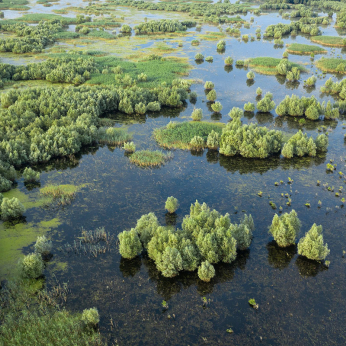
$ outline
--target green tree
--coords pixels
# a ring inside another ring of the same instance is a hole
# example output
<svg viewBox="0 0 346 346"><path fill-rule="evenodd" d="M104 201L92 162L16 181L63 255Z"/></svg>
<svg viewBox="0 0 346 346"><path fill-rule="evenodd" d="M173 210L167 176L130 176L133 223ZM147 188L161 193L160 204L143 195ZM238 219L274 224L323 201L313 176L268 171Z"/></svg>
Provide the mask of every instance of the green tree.
<svg viewBox="0 0 346 346"><path fill-rule="evenodd" d="M210 281L215 275L215 271L214 266L207 261L203 261L198 269L198 275L201 280L206 282L210 282Z"/></svg>
<svg viewBox="0 0 346 346"><path fill-rule="evenodd" d="M126 258L127 259L132 259L141 254L142 250L142 245L140 239L136 230L134 229L129 230L131 231L124 231L119 234L118 237L120 243L119 247L119 251L122 257Z"/></svg>

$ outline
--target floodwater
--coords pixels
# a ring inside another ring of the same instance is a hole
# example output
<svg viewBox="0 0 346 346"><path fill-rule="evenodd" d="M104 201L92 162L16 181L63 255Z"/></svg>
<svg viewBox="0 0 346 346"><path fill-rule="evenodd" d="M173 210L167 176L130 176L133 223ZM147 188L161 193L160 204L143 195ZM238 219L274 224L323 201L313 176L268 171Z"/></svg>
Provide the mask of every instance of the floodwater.
<svg viewBox="0 0 346 346"><path fill-rule="evenodd" d="M278 117L274 112L267 114L244 114L243 123L253 122L292 134L300 129L315 137L318 133L318 127L324 125L329 133L329 148L327 154L316 158L305 157L288 160L278 156L263 160L225 157L210 149L198 154L189 151L173 150L174 158L163 166L155 169L143 169L131 164L121 148L107 147L89 148L72 159L62 159L41 167L41 187L49 183L84 185L71 205L63 208L32 207L25 214L27 223L58 218L61 224L48 233L54 244L54 255L45 272L48 287L57 282L68 282L69 292L66 308L77 311L96 306L101 316L100 331L110 345L261 345L344 345L346 336L344 305L346 292L345 227L345 211L341 200L346 181L337 174L345 171L344 117L336 121L308 121L301 126L296 119ZM102 226L113 236L134 226L141 215L151 212L156 214L161 224L174 224L178 227L196 199L223 213L230 213L232 222L237 222L245 212L252 215L256 227L250 250L239 253L235 263L216 265L216 277L209 283L200 282L196 273L184 273L172 279L161 277L151 260L144 255L131 261L121 259L115 241L106 252L95 257L90 254L66 252L66 245L78 240L82 227L90 231ZM160 113L141 116L128 116L121 114L109 114L117 126L127 126L138 149L159 149L152 136L153 129L166 125L170 121L187 121L194 107L203 108L204 120L229 122L228 113L232 107L242 107L247 102L255 102L257 86L273 93L276 105L288 94L314 96L321 100L333 100L318 91L330 76L336 81L341 76L323 75L314 65L309 56L290 55L289 60L304 64L309 72L301 75L300 83L292 85L274 76L261 75L257 73L253 84L247 82L246 74L250 69L225 69L223 61L229 55L235 60L261 56L281 57L286 48L275 49L272 41L264 40L245 42L226 36L226 51L220 55L216 50L216 41L202 41L198 47L191 46L191 40L208 31L220 31L216 26L203 25L201 33L190 28L187 35L178 39L183 42L183 48L170 55L187 56L193 68L187 78L201 81L190 88L198 94L197 104L187 102L181 110L164 110ZM268 231L274 214L279 212L280 205L285 213L295 209L302 223L301 237L315 223L323 226L325 239L331 251L329 268L320 263L307 260L297 255L296 247L281 249L276 246ZM209 109L203 88L204 81L214 81L218 99L224 107L220 117ZM271 12L256 18L250 29L241 28L242 34L254 34L257 27L261 27L263 33L267 25L286 21ZM164 201L171 195L179 199L180 207L174 217L165 214ZM314 90L305 90L302 82L313 74L319 77ZM214 57L214 62L198 64L193 60L197 52ZM307 36L285 37L284 43L310 43ZM29 191L20 179L17 188L31 198L37 197L37 188ZM327 56L345 56L341 48L327 48ZM333 173L326 173L326 165L331 159L338 169ZM321 28L325 35L339 35L332 26ZM252 309L247 302L253 297L259 305L259 310ZM291 194L291 206L286 205L287 199L280 194ZM34 249L31 244L21 250L26 254ZM168 302L168 309L162 310L162 300ZM139 52L148 46L133 46ZM269 205L270 201L277 205L276 211ZM234 334L226 333L227 328L233 328ZM281 180L285 183L278 186L273 185ZM203 304L202 297L208 299L208 304ZM334 192L328 191L327 186L334 188ZM5 225L1 232L9 232ZM293 183L288 185L288 178L293 179ZM334 195L340 189L340 197ZM165 39L172 46L171 39Z"/></svg>

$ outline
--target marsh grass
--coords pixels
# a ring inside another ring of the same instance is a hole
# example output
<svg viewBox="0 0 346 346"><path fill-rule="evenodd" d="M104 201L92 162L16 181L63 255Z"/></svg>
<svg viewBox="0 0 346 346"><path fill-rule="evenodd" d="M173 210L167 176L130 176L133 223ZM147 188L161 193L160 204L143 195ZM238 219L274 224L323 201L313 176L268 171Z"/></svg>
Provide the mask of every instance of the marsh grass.
<svg viewBox="0 0 346 346"><path fill-rule="evenodd" d="M277 65L281 62L282 59L269 57L256 57L258 58L249 59L248 64L249 62L249 67L251 67L255 72L264 74L273 75L277 74L277 70L276 69ZM302 72L306 72L306 71L305 67L301 65L296 63L290 62L292 65L292 67L296 67Z"/></svg>
<svg viewBox="0 0 346 346"><path fill-rule="evenodd" d="M346 68L346 60L335 58L323 58L315 62L315 64L316 66L323 71L329 72L332 73L339 73L346 74L346 71L342 71L338 69L337 69L340 64L343 64Z"/></svg>
<svg viewBox="0 0 346 346"><path fill-rule="evenodd" d="M107 144L117 146L121 145L125 142L131 139L133 137L125 129L112 127L106 128L103 127L98 129L98 142L101 144Z"/></svg>
<svg viewBox="0 0 346 346"><path fill-rule="evenodd" d="M345 46L344 39L343 37L331 36L313 36L310 38L312 42L318 43L323 45L337 47L343 47Z"/></svg>
<svg viewBox="0 0 346 346"><path fill-rule="evenodd" d="M31 13L33 14L26 14L21 17L17 18L16 21L23 22L34 23L38 23L43 20L59 20L64 24L77 24L77 18L64 17L59 15L53 14L35 13Z"/></svg>
<svg viewBox="0 0 346 346"><path fill-rule="evenodd" d="M324 49L318 46L302 44L294 43L287 46L287 52L294 54L310 55L312 53L317 54L321 54L326 53L328 52Z"/></svg>
<svg viewBox="0 0 346 346"><path fill-rule="evenodd" d="M164 154L163 152L158 150L154 151L146 150L142 150L136 152L130 156L130 162L142 167L158 167L162 165L167 161L173 158L173 154L171 153Z"/></svg>
<svg viewBox="0 0 346 346"><path fill-rule="evenodd" d="M79 187L72 185L47 185L47 186L41 189L40 188L40 193L44 196L50 198L50 202L54 202L58 205L64 206L67 205L71 204L74 199L76 196L76 192L78 191Z"/></svg>
<svg viewBox="0 0 346 346"><path fill-rule="evenodd" d="M185 123L176 124L174 127L168 128L165 127L154 130L154 137L160 146L167 148L188 149L192 149L190 143L192 139L197 136L202 137L206 143L208 134L213 130L221 136L222 128L225 125L221 123L195 122L183 122Z"/></svg>

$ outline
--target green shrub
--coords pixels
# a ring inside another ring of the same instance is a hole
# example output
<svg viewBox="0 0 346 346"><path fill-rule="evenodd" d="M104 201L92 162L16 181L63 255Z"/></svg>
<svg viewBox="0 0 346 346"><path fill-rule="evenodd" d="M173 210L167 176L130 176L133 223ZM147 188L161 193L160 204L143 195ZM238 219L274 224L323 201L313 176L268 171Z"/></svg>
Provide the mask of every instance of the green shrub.
<svg viewBox="0 0 346 346"><path fill-rule="evenodd" d="M200 53L197 53L195 56L195 60L198 61L200 61L204 60L204 56Z"/></svg>
<svg viewBox="0 0 346 346"><path fill-rule="evenodd" d="M126 24L122 25L122 26L120 30L121 33L130 33L132 30L130 26Z"/></svg>
<svg viewBox="0 0 346 346"><path fill-rule="evenodd" d="M328 138L324 134L320 135L317 141L318 147L316 143L312 137L308 138L307 134L303 134L300 129L296 134L292 136L284 146L281 153L284 157L288 158L292 158L293 156L297 156L301 157L307 155L312 156L312 157L316 156L317 150L326 151L328 144Z"/></svg>
<svg viewBox="0 0 346 346"><path fill-rule="evenodd" d="M233 58L229 57L226 57L224 61L225 65L228 66L232 65L233 63Z"/></svg>
<svg viewBox="0 0 346 346"><path fill-rule="evenodd" d="M207 95L206 97L208 101L213 102L216 100L217 96L216 92L213 88Z"/></svg>
<svg viewBox="0 0 346 346"><path fill-rule="evenodd" d="M9 180L0 175L0 192L5 192L11 189L12 185L12 182Z"/></svg>
<svg viewBox="0 0 346 346"><path fill-rule="evenodd" d="M314 223L310 230L306 233L304 237L299 240L298 245L298 254L306 257L309 259L319 261L323 260L327 257L330 252L328 245L324 243L322 232L323 230L322 226L318 226Z"/></svg>
<svg viewBox="0 0 346 346"><path fill-rule="evenodd" d="M287 71L286 77L288 81L293 82L299 80L300 76L300 71L297 67L293 67L290 72L289 70L288 73Z"/></svg>
<svg viewBox="0 0 346 346"><path fill-rule="evenodd" d="M285 213L279 217L276 213L273 218L272 223L269 229L269 233L271 233L279 247L286 247L292 245L294 245L298 235L301 227L301 223L294 209L289 213Z"/></svg>
<svg viewBox="0 0 346 346"><path fill-rule="evenodd" d="M235 64L237 65L235 66L241 66L239 67L244 66L244 60L237 60Z"/></svg>
<svg viewBox="0 0 346 346"><path fill-rule="evenodd" d="M26 167L23 172L24 181L27 182L36 182L40 180L40 173L35 171L29 167Z"/></svg>
<svg viewBox="0 0 346 346"><path fill-rule="evenodd" d="M123 149L127 152L131 153L135 152L136 148L135 144L133 143L135 142L128 142L124 143Z"/></svg>
<svg viewBox="0 0 346 346"><path fill-rule="evenodd" d="M312 87L315 86L317 79L315 76L312 76L310 77L306 80L304 82L304 86L308 87Z"/></svg>
<svg viewBox="0 0 346 346"><path fill-rule="evenodd" d="M118 237L120 243L119 247L119 251L122 257L126 258L127 259L132 259L141 254L142 250L142 244L140 240L137 232L134 228L129 231L124 231L119 234Z"/></svg>
<svg viewBox="0 0 346 346"><path fill-rule="evenodd" d="M255 110L255 105L253 103L249 102L246 104L244 104L244 110L247 112L254 112Z"/></svg>
<svg viewBox="0 0 346 346"><path fill-rule="evenodd" d="M10 199L8 198L3 198L1 205L1 219L4 220L13 219L21 217L25 211L25 208L23 204L15 197L14 197Z"/></svg>
<svg viewBox="0 0 346 346"><path fill-rule="evenodd" d="M283 134L279 131L269 130L264 127L260 127L256 124L246 125L242 125L240 118L243 112L238 109L232 109L230 114L233 120L227 124L223 130L220 142L220 153L227 156L231 156L240 155L244 157L261 158L265 158L280 151L283 139Z"/></svg>
<svg viewBox="0 0 346 346"><path fill-rule="evenodd" d="M236 241L237 247L237 249L241 250L245 250L250 246L253 236L252 232L254 231L255 227L254 228L254 223L251 215L248 216L245 214L240 224L234 224L230 226L230 231L232 235Z"/></svg>
<svg viewBox="0 0 346 346"><path fill-rule="evenodd" d="M179 208L179 204L177 199L172 196L170 197L168 197L165 203L165 208L169 213L173 213Z"/></svg>
<svg viewBox="0 0 346 346"><path fill-rule="evenodd" d="M204 89L209 90L214 89L214 83L210 81L206 81L204 85Z"/></svg>
<svg viewBox="0 0 346 346"><path fill-rule="evenodd" d="M211 149L217 149L219 146L219 134L213 130L209 133L207 140L207 147Z"/></svg>
<svg viewBox="0 0 346 346"><path fill-rule="evenodd" d="M205 144L204 140L203 138L199 136L196 136L192 138L190 142L190 147L195 150L202 150L204 148Z"/></svg>
<svg viewBox="0 0 346 346"><path fill-rule="evenodd" d="M202 109L194 109L191 115L191 116L193 120L194 121L198 121L202 120L203 116Z"/></svg>
<svg viewBox="0 0 346 346"><path fill-rule="evenodd" d="M139 74L137 78L138 80L139 81L143 81L141 82L147 81L147 75L144 73L140 73L142 74Z"/></svg>
<svg viewBox="0 0 346 346"><path fill-rule="evenodd" d="M200 45L199 44L199 40L195 39L191 41L191 45L196 46Z"/></svg>
<svg viewBox="0 0 346 346"><path fill-rule="evenodd" d="M217 113L221 112L221 111L223 108L220 102L216 102L212 104L211 107L213 111Z"/></svg>
<svg viewBox="0 0 346 346"><path fill-rule="evenodd" d="M163 276L168 277L173 277L179 274L179 271L183 270L183 261L180 253L177 249L173 247L167 246L160 257L156 262L157 268L161 272Z"/></svg>
<svg viewBox="0 0 346 346"><path fill-rule="evenodd" d="M201 280L206 282L210 282L210 281L215 275L215 270L213 265L211 264L206 260L207 261L202 262L201 264L198 268L198 275Z"/></svg>
<svg viewBox="0 0 346 346"><path fill-rule="evenodd" d="M255 74L251 71L250 70L247 74L247 79L252 80L255 78Z"/></svg>
<svg viewBox="0 0 346 346"><path fill-rule="evenodd" d="M144 248L147 248L147 246L152 237L159 226L158 220L154 213L147 213L149 214L142 215L140 219L137 222L135 229L139 236Z"/></svg>
<svg viewBox="0 0 346 346"><path fill-rule="evenodd" d="M187 26L182 23L177 20L159 19L161 20L153 20L143 23L140 24L134 27L136 34L143 34L162 33L167 32L186 31L187 27ZM192 26L196 23L195 22L191 22L188 26Z"/></svg>
<svg viewBox="0 0 346 346"><path fill-rule="evenodd" d="M225 49L226 45L226 44L225 40L220 40L217 44L217 50L221 51Z"/></svg>
<svg viewBox="0 0 346 346"><path fill-rule="evenodd" d="M211 56L209 56L204 59L208 62L213 62L213 57Z"/></svg>
<svg viewBox="0 0 346 346"><path fill-rule="evenodd" d="M98 142L102 144L120 145L120 144L124 143L130 139L131 137L126 130L120 128L110 127L108 128L100 128L99 127L97 136L98 138Z"/></svg>
<svg viewBox="0 0 346 346"><path fill-rule="evenodd" d="M85 325L92 327L96 327L98 324L100 320L99 314L97 308L93 307L95 308L85 309L84 308L81 318Z"/></svg>
<svg viewBox="0 0 346 346"><path fill-rule="evenodd" d="M256 95L258 96L262 95L262 90L259 86L256 90Z"/></svg>
<svg viewBox="0 0 346 346"><path fill-rule="evenodd" d="M272 99L272 95L269 93L267 93L264 98L257 103L257 108L259 112L261 112L265 113L269 112L275 108L275 104L273 100Z"/></svg>
<svg viewBox="0 0 346 346"><path fill-rule="evenodd" d="M35 252L36 253L41 255L46 256L50 254L52 249L52 242L50 241L43 235L44 236L38 236L36 242L34 246Z"/></svg>
<svg viewBox="0 0 346 346"><path fill-rule="evenodd" d="M42 258L40 254L32 253L23 257L18 263L20 274L23 278L33 279L37 278L43 274L44 266L44 264Z"/></svg>

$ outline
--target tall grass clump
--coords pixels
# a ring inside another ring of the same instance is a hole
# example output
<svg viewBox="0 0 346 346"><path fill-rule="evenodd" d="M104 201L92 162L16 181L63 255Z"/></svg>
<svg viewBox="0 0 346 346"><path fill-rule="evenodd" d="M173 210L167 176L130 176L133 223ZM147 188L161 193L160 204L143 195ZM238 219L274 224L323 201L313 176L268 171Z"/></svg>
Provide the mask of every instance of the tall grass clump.
<svg viewBox="0 0 346 346"><path fill-rule="evenodd" d="M125 130L124 129L111 127L107 128L102 127L98 129L98 135L97 133L98 142L101 144L120 145L127 141L131 139L131 135Z"/></svg>
<svg viewBox="0 0 346 346"><path fill-rule="evenodd" d="M170 160L173 156L171 153L165 154L161 151L157 150L156 151L144 150L140 150L131 155L130 160L130 162L142 167L157 167L163 165L166 161Z"/></svg>
<svg viewBox="0 0 346 346"><path fill-rule="evenodd" d="M134 142L125 142L123 148L126 152L132 153L135 152L136 148L136 144L135 146Z"/></svg>

